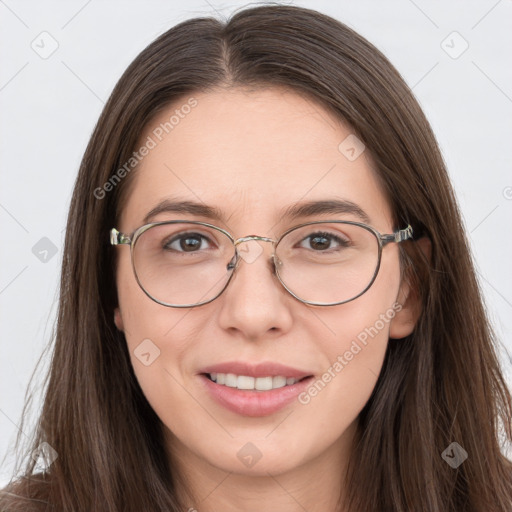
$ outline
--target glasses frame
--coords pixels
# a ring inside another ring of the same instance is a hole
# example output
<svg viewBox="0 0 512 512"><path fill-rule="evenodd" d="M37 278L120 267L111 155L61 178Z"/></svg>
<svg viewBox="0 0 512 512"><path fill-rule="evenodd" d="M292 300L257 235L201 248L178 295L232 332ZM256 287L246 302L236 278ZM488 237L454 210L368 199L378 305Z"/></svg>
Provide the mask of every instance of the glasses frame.
<svg viewBox="0 0 512 512"><path fill-rule="evenodd" d="M198 221L171 220L149 223L139 227L131 234L120 233L115 227L110 230L110 245L129 245L132 267L138 285L147 296L155 302L165 307L186 308L200 306L211 302L216 299L225 291L237 269L241 258L237 248L240 243L253 240L267 242L271 242L273 246L272 260L276 277L288 293L301 302L305 304L319 306L331 306L343 304L356 299L365 293L372 286L380 270L383 248L390 243L399 243L403 241L413 239L413 230L410 224L404 229L398 230L391 234L382 234L371 226L360 222L340 220L325 220L306 222L292 227L287 230L277 239L253 235L246 236L235 239L229 232L222 228L206 222ZM229 238L233 244L235 253L226 270L233 270L226 283L219 293L214 297L206 301L193 304L179 305L166 303L157 299L147 292L139 280L134 261L134 247L139 237L145 232L155 226L168 224L189 224L206 226L221 232ZM348 224L362 227L374 235L378 243L378 260L373 276L366 288L353 298L334 303L321 303L304 300L291 291L283 281L279 273L279 267L282 263L276 256L275 252L282 239L289 233L304 226L318 224L333 224L331 223Z"/></svg>

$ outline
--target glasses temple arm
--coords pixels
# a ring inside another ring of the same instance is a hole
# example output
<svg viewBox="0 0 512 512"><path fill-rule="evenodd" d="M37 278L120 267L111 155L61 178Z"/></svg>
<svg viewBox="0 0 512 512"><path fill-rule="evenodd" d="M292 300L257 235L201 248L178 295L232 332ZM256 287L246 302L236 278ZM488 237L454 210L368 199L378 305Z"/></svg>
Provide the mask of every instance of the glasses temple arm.
<svg viewBox="0 0 512 512"><path fill-rule="evenodd" d="M382 235L381 240L385 244L392 242L396 242L398 243L413 238L413 229L411 225L408 225L405 229L399 230L392 234L386 235Z"/></svg>

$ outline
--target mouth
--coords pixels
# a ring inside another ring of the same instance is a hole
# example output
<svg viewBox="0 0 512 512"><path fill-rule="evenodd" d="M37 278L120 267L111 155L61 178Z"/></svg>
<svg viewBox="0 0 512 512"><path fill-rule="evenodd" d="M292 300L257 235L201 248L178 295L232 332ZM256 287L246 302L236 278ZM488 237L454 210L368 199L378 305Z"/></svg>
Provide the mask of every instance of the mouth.
<svg viewBox="0 0 512 512"><path fill-rule="evenodd" d="M254 417L268 416L277 412L290 405L295 401L299 403L297 398L311 383L314 378L313 374L307 371L273 361L261 361L257 363L242 361L227 361L199 369L198 375L202 386L207 395L220 406L239 415Z"/></svg>
<svg viewBox="0 0 512 512"><path fill-rule="evenodd" d="M226 373L213 372L201 374L211 381L219 385L248 391L267 391L292 386L297 383L309 379L312 375L305 376L301 378L287 377L283 375L271 375L260 377L256 377L245 375L239 375L231 373Z"/></svg>
<svg viewBox="0 0 512 512"><path fill-rule="evenodd" d="M202 369L198 376L205 392L212 400L225 409L239 415L247 417L260 417L269 416L280 411L296 402L296 407L299 403L298 397L304 392L314 379L314 375L276 363L269 362L252 365L240 362L230 362Z"/></svg>

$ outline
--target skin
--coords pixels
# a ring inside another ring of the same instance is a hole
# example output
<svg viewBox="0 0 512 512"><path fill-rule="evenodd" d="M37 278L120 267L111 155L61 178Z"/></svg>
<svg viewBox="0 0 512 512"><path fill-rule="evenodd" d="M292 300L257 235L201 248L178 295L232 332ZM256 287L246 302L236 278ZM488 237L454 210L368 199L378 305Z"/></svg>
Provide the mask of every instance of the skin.
<svg viewBox="0 0 512 512"><path fill-rule="evenodd" d="M128 247L118 247L117 285L120 305L115 314L116 326L125 333L135 374L147 399L164 424L169 458L188 484L178 488L186 506L202 512L278 510L282 512L335 510L355 433L357 417L371 395L381 369L389 337L399 339L411 333L416 320L414 295L400 277L398 244L389 244L383 251L381 269L372 287L355 301L328 307L308 306L288 294L270 270L271 243L262 243L263 253L251 264L242 261L227 289L214 301L201 307L180 309L162 306L145 296L134 278ZM199 104L146 156L138 167L117 229L128 234L143 224L143 217L163 198L174 195L222 208L227 228L235 238L253 234L275 238L295 224L284 223L277 212L284 206L303 200L342 198L358 204L370 217L372 226L382 233L393 233L390 208L373 171L368 150L351 162L337 148L352 131L319 105L291 91L276 88L248 91L237 88L193 95ZM398 301L403 308L307 405L295 401L273 415L255 418L228 411L204 393L197 372L201 367L225 361L276 361L307 371L319 379L365 328L371 326ZM160 356L149 366L142 365L133 352L148 337L160 350ZM250 468L241 463L236 453L249 441L263 454L260 460ZM186 101L169 106L142 134L141 141ZM162 213L153 220L200 220L208 222L208 218ZM360 220L352 215L340 214L300 220Z"/></svg>

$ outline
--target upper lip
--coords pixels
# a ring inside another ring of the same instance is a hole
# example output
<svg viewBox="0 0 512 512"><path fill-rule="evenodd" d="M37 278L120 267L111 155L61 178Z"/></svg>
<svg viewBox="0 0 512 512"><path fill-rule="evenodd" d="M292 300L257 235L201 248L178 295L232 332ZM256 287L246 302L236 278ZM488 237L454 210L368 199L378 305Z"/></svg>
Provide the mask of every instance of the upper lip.
<svg viewBox="0 0 512 512"><path fill-rule="evenodd" d="M262 362L255 364L239 361L225 362L205 367L198 372L202 374L220 373L231 374L255 377L282 376L289 378L301 379L312 374L292 367L273 362Z"/></svg>

